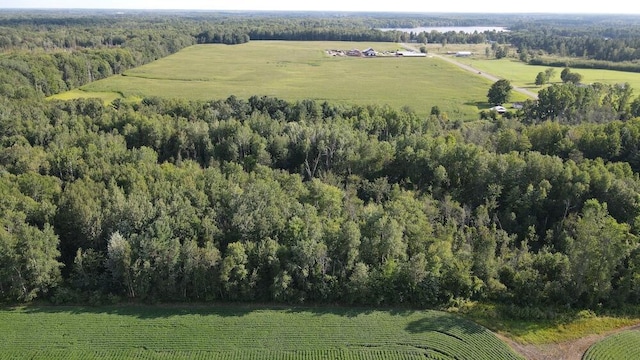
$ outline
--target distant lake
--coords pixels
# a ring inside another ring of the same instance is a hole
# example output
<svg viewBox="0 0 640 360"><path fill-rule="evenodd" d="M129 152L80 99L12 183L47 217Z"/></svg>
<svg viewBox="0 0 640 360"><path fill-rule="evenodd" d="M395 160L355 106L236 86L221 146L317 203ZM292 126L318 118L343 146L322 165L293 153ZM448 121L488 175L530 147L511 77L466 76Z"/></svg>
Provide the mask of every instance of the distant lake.
<svg viewBox="0 0 640 360"><path fill-rule="evenodd" d="M417 33L425 32L429 33L434 30L441 33L451 32L449 31L469 33L470 34L476 32L481 33L485 31L492 31L494 30L498 32L508 31L506 27L498 26L445 26L443 27L427 27L405 28L381 28L380 31L388 31L395 30L410 33L410 32Z"/></svg>

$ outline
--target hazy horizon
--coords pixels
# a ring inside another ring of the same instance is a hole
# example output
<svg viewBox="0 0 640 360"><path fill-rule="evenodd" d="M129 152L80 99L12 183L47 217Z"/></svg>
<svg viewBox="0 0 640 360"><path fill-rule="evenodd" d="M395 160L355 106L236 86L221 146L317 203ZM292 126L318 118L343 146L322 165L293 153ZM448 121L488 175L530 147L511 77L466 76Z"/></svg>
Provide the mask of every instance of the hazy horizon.
<svg viewBox="0 0 640 360"><path fill-rule="evenodd" d="M305 2L285 0L275 0L267 2L256 0L247 0L239 2L235 0L220 0L216 1L196 0L184 0L180 2L165 0L150 1L146 0L115 0L107 2L94 0L61 0L53 2L46 0L3 0L0 9L75 9L118 10L178 10L227 11L305 11L348 12L386 12L409 13L476 13L507 14L516 13L571 14L633 15L640 14L640 3L631 3L621 0L613 0L606 2L590 3L581 3L578 8L574 3L541 0L534 2L521 2L515 3L505 0L493 0L486 2L480 2L469 0L461 0L455 3L455 9L448 3L428 4L405 0L400 0L392 2L376 2L328 0L320 2Z"/></svg>

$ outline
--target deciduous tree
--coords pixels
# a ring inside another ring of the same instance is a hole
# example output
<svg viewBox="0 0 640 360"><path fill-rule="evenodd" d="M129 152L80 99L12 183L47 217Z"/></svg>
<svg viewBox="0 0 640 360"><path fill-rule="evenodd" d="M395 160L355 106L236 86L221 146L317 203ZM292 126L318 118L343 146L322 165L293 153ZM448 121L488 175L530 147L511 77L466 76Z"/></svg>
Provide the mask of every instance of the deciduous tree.
<svg viewBox="0 0 640 360"><path fill-rule="evenodd" d="M501 79L494 83L490 88L487 95L488 101L491 104L500 105L505 103L509 100L512 89L512 87L509 81L505 79Z"/></svg>

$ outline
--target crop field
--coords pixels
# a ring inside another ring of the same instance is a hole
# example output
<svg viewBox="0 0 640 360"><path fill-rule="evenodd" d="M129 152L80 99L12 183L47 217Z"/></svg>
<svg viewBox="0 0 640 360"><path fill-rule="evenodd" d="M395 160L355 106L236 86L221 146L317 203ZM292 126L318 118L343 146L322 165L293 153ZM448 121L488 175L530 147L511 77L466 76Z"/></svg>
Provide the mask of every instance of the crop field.
<svg viewBox="0 0 640 360"><path fill-rule="evenodd" d="M392 360L427 359L521 359L507 345L483 327L450 314L434 311L349 309L341 308L263 308L232 306L201 307L128 306L91 308L71 307L26 307L0 310L0 359L261 359L388 359Z"/></svg>
<svg viewBox="0 0 640 360"><path fill-rule="evenodd" d="M593 360L636 359L640 358L640 330L629 330L608 337L595 344L588 349L583 358L585 360Z"/></svg>
<svg viewBox="0 0 640 360"><path fill-rule="evenodd" d="M529 65L513 59L487 59L481 56L465 58L461 57L455 57L456 61L472 66L480 71L492 74L508 80L514 85L526 88L532 91L537 91L543 88L535 85L535 79L538 73L543 71L550 66L539 66ZM640 92L640 73L593 69L571 69L572 72L578 73L583 76L582 82L586 84L598 82L608 84L629 83L632 88ZM555 68L555 76L549 80L553 83L561 83L560 74L563 68Z"/></svg>
<svg viewBox="0 0 640 360"><path fill-rule="evenodd" d="M452 119L477 119L479 109L486 107L486 94L492 82L461 69L440 59L428 57L407 58L391 57L362 58L329 56L325 51L331 49L349 50L356 48L361 50L371 47L378 51L394 51L400 49L399 44L389 43L314 42L279 41L253 41L245 44L232 46L213 44L191 46L177 53L146 65L127 71L123 74L91 83L82 87L83 94L120 94L126 97L157 96L171 98L199 99L203 100L225 98L232 95L242 98L258 95L274 96L290 101L305 99L325 100L338 103L367 105L371 104L388 105L397 109L407 106L421 115L428 115L433 106L437 106Z"/></svg>

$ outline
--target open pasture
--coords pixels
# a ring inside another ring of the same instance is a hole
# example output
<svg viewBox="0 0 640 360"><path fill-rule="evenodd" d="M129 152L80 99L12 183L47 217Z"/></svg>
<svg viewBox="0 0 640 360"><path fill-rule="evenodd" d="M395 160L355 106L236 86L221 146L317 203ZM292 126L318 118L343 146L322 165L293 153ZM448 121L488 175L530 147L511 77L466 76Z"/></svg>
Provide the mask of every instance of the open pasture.
<svg viewBox="0 0 640 360"><path fill-rule="evenodd" d="M584 355L583 360L589 360L614 359L635 359L640 358L640 330L628 330L608 337L591 346Z"/></svg>
<svg viewBox="0 0 640 360"><path fill-rule="evenodd" d="M550 66L537 66L531 65L512 59L486 59L481 54L476 57L455 57L456 61L469 65L481 71L509 80L515 86L526 88L532 91L536 92L544 87L535 85L535 79L538 73L546 70ZM624 72L620 71L593 69L584 69L572 68L571 71L583 75L582 83L588 84L597 82L607 84L629 83L636 92L640 91L640 73ZM555 76L549 81L553 83L561 83L560 74L563 68L555 68Z"/></svg>
<svg viewBox="0 0 640 360"><path fill-rule="evenodd" d="M83 86L82 90L89 93L119 93L125 96L154 96L205 100L223 98L233 95L242 98L258 95L274 96L290 101L313 99L338 103L367 105L371 104L388 105L397 109L407 106L421 115L428 115L433 106L437 106L452 119L477 119L478 106L483 107L491 82L436 58L425 57L415 58L386 57L364 58L329 56L325 50L332 49L350 50L356 48L361 50L371 47L378 51L394 51L400 49L400 45L391 43L253 41L245 44L232 46L213 44L191 46L177 53L154 62L128 71L121 75L108 78Z"/></svg>
<svg viewBox="0 0 640 360"><path fill-rule="evenodd" d="M206 307L162 307L128 306L92 308L70 307L31 307L0 310L0 359L253 359L388 359L392 360L425 359L520 359L511 349L485 328L453 315L436 311L382 310L334 308L280 308L276 309L232 306Z"/></svg>

